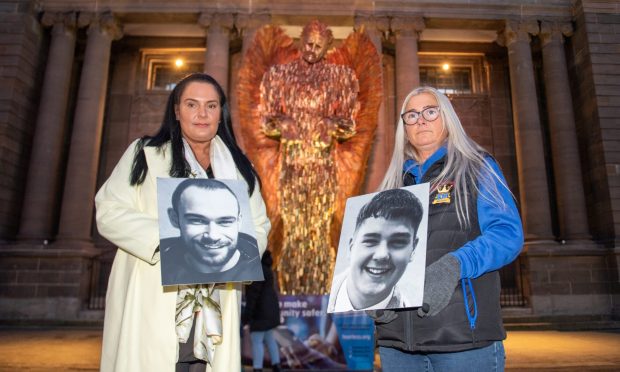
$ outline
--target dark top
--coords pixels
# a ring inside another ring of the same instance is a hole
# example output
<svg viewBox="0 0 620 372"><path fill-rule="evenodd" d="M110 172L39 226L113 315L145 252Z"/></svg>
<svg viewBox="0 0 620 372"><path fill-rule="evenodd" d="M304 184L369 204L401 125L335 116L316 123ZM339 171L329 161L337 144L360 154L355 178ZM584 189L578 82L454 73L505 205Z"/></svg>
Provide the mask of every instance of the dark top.
<svg viewBox="0 0 620 372"><path fill-rule="evenodd" d="M242 312L242 324L250 324L250 332L259 331L265 331L274 328L280 324L280 313L278 297L275 289L274 280L274 275L271 269L272 261L271 255L269 251L264 252L261 262L265 279L264 281L255 281L246 287L245 296L246 304Z"/></svg>
<svg viewBox="0 0 620 372"><path fill-rule="evenodd" d="M502 321L499 301L501 288L498 271L492 271L472 280L478 312L478 317L473 330L467 317L461 280L448 305L437 316L420 318L417 314L417 309L411 310L396 311L397 318L388 324L376 324L377 342L380 346L390 347L411 352L455 352L488 346L492 342L505 339L506 336ZM459 224L456 212L454 193L450 191L449 202L432 203L437 198L438 190L431 190L429 212L426 266L430 265L444 255L457 249L467 242L480 235L477 214L472 213L469 229L462 229ZM435 163L425 174L422 181L428 182L439 174L444 166L445 157ZM476 211L477 196L475 192L471 192L468 202L470 211ZM405 186L415 183L414 177L405 176ZM473 299L470 291L467 298L469 309L473 308Z"/></svg>
<svg viewBox="0 0 620 372"><path fill-rule="evenodd" d="M162 239L160 243L162 272L162 285L196 284L248 281L263 280L262 270L260 264L260 256L256 239L250 235L239 232L237 243L237 248L240 253L240 257L237 265L228 270L216 273L206 273L196 270L185 262L186 248L180 237Z"/></svg>

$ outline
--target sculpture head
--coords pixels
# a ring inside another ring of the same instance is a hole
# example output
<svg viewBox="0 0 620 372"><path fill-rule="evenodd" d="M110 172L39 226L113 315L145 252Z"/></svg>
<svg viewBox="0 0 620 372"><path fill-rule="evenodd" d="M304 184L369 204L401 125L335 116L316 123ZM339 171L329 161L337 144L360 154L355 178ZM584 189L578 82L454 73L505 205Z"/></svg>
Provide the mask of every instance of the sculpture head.
<svg viewBox="0 0 620 372"><path fill-rule="evenodd" d="M314 20L307 24L304 28L301 35L301 43L302 57L308 64L313 64L323 59L327 51L333 40L333 36L331 30L324 24L317 20Z"/></svg>

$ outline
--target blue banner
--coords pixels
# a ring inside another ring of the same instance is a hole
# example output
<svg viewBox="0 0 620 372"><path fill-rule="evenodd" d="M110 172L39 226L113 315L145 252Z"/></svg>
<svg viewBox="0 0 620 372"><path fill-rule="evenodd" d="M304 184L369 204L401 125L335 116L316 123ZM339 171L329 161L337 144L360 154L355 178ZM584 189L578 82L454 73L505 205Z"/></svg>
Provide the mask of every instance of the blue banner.
<svg viewBox="0 0 620 372"><path fill-rule="evenodd" d="M332 314L334 324L336 325L339 341L345 357L348 369L357 371L362 370L372 370L374 357L374 321L363 312L357 312L355 313L336 313Z"/></svg>
<svg viewBox="0 0 620 372"><path fill-rule="evenodd" d="M372 320L363 313L349 313L327 314L328 295L307 295L285 296L279 296L280 305L281 325L275 329L274 334L279 347L281 364L284 369L305 370L332 370L355 371L369 371L373 370L374 352L374 326ZM244 332L244 338L242 351L244 364L251 364L251 344L249 340L249 332L246 328ZM268 353L265 353L265 365L269 366Z"/></svg>

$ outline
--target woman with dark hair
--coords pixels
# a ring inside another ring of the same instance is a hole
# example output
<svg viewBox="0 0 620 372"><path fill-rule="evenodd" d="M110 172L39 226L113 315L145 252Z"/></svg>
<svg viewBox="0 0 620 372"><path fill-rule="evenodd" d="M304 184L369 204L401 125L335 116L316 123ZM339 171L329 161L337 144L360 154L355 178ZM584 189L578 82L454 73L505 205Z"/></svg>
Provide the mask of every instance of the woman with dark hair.
<svg viewBox="0 0 620 372"><path fill-rule="evenodd" d="M128 148L108 179L96 195L96 219L99 233L119 247L114 260L107 293L101 364L101 371L240 371L240 342L239 338L241 293L241 283L163 287L161 281L156 178L163 177L240 179L246 181L258 245L261 255L265 249L270 225L260 191L258 176L249 161L237 145L233 132L227 100L221 87L209 74L197 73L187 76L178 83L169 96L162 124L157 134L136 140Z"/></svg>
<svg viewBox="0 0 620 372"><path fill-rule="evenodd" d="M383 371L399 371L406 365L409 370L444 371L504 371L505 355L502 341L506 336L500 312L500 282L498 270L512 261L519 255L523 245L523 229L516 205L498 164L487 152L467 135L449 99L435 88L421 87L410 92L403 103L396 131L394 151L391 162L380 188L384 190L422 183L430 183L430 197L425 279L423 306L417 309L373 311L369 314L375 319L377 340Z"/></svg>

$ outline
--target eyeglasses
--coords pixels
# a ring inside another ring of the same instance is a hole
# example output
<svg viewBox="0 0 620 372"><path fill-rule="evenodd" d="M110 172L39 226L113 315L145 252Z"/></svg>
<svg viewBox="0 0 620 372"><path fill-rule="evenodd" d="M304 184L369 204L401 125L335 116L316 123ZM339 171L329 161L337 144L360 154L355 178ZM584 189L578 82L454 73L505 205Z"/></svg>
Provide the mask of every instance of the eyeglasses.
<svg viewBox="0 0 620 372"><path fill-rule="evenodd" d="M439 107L435 106L431 106L424 109L420 112L413 110L408 111L402 114L401 117L405 125L415 125L418 121L421 115L426 121L435 121L439 117L440 111Z"/></svg>

